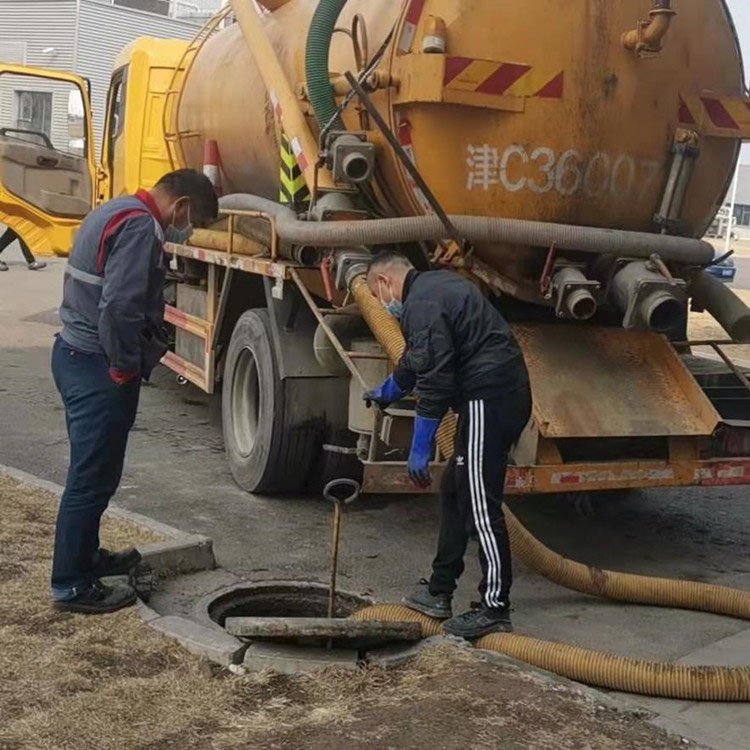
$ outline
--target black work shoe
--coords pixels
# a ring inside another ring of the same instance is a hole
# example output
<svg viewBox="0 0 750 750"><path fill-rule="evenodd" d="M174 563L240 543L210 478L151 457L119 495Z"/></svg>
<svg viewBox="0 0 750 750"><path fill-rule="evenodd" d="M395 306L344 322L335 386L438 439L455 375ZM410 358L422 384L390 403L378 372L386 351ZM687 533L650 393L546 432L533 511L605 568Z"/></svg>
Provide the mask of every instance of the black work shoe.
<svg viewBox="0 0 750 750"><path fill-rule="evenodd" d="M474 608L443 623L443 629L447 634L472 640L494 632L512 632L513 628L510 616L511 609L509 603L502 607L491 608L484 605Z"/></svg>
<svg viewBox="0 0 750 750"><path fill-rule="evenodd" d="M86 614L102 614L111 613L133 605L136 601L136 593L131 587L122 585L108 586L97 580L92 585L73 599L53 602L53 607L59 611Z"/></svg>
<svg viewBox="0 0 750 750"><path fill-rule="evenodd" d="M141 562L142 557L138 550L133 548L120 552L111 552L103 548L98 551L98 559L93 573L99 578L113 576L127 575Z"/></svg>
<svg viewBox="0 0 750 750"><path fill-rule="evenodd" d="M444 620L448 619L452 617L452 595L443 593L434 595L429 592L429 581L425 579L421 579L417 587L408 595L402 599L402 603L409 608L433 618Z"/></svg>

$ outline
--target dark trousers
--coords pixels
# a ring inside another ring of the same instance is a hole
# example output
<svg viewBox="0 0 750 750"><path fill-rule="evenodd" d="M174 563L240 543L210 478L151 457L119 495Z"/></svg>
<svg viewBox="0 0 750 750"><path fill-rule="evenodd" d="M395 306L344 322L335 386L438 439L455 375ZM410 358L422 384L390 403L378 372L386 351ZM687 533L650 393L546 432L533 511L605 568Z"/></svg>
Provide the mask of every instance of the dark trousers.
<svg viewBox="0 0 750 750"><path fill-rule="evenodd" d="M500 398L470 401L460 409L454 456L448 464L441 487L441 520L438 549L430 582L430 593L453 593L464 568L464 557L470 535L475 531L479 539L480 561L483 575L479 590L484 604L490 607L498 607L508 602L512 581L512 567L509 540L502 508L503 495L509 450L519 438L531 415L531 395L526 388Z"/></svg>
<svg viewBox="0 0 750 750"><path fill-rule="evenodd" d="M30 249L22 239L14 231L8 227L0 238L0 254L12 243L17 240L19 244L22 253L27 263L29 264L34 262L35 258Z"/></svg>
<svg viewBox="0 0 750 750"><path fill-rule="evenodd" d="M70 463L65 488L58 511L52 575L53 597L62 599L71 597L95 579L95 562L98 557L100 520L121 479L129 432L135 420L140 390L139 381L118 387L110 378L108 364L104 355L84 353L69 346L58 336L53 348L52 369L55 382L63 400L70 443Z"/></svg>

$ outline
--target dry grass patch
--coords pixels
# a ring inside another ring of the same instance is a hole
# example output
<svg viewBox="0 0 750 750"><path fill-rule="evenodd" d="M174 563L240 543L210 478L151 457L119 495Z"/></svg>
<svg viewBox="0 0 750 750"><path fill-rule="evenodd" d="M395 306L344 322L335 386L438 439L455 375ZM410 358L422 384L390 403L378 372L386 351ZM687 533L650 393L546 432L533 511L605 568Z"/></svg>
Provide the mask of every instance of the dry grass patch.
<svg viewBox="0 0 750 750"><path fill-rule="evenodd" d="M56 613L49 607L47 590L55 511L55 498L0 476L0 673L0 750L360 750L427 750L521 748L652 750L685 747L634 716L599 707L566 687L553 686L533 674L508 665L484 665L470 652L431 649L409 668L387 672L376 669L293 678L265 673L237 679L195 658L142 624L133 610L102 618ZM115 548L154 540L140 530L117 521L106 522L102 542Z"/></svg>

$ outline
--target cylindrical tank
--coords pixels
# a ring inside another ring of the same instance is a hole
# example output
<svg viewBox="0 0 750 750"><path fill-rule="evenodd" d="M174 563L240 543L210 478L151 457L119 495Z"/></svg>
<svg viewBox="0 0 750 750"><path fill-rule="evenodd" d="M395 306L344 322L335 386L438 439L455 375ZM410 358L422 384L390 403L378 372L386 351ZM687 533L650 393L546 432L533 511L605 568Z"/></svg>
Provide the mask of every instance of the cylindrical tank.
<svg viewBox="0 0 750 750"><path fill-rule="evenodd" d="M653 8L653 0L470 0L349 0L339 25L348 28L356 12L365 18L371 55L395 24L396 34L380 67L397 77L404 69L403 41L412 21L418 20L411 55L421 56L420 38L430 16L440 17L447 26L447 62L444 84L475 105L425 101L414 81L374 94L375 102L396 131L411 144L418 168L448 213L498 216L643 231L657 231L652 219L658 211L671 165L671 150L679 123L680 98L707 92L720 96L740 96L744 90L741 58L737 37L724 0L671 0L675 13L661 51L640 55L624 46L622 34L637 28ZM230 191L249 192L272 198L278 197L279 146L271 102L238 25L233 25L214 36L201 50L186 83L179 116L180 130L197 131L203 138L184 141L190 165L200 166L204 139L217 139ZM722 199L738 154L740 140L703 137L682 213L685 233L702 235ZM304 83L305 40L317 0L291 0L262 20L294 88ZM369 135L379 146L378 186L396 215L424 212L400 163L374 129ZM507 248L483 248L480 254L496 267L521 273L530 260L538 271L539 252ZM351 38L340 32L334 36L330 64L332 74L355 69ZM346 125L359 130L360 119L351 112Z"/></svg>

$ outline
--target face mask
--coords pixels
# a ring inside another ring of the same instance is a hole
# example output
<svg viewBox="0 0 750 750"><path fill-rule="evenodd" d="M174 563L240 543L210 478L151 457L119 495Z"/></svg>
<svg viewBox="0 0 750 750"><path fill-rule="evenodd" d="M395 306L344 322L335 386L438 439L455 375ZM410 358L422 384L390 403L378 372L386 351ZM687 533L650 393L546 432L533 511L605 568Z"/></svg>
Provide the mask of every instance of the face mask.
<svg viewBox="0 0 750 750"><path fill-rule="evenodd" d="M188 221L184 228L178 228L175 223L174 218L176 211L175 207L173 214L172 223L165 229L164 234L165 242L181 245L185 245L193 234L194 228L190 220L190 213L188 207Z"/></svg>
<svg viewBox="0 0 750 750"><path fill-rule="evenodd" d="M388 313L392 315L395 318L400 320L403 312L403 303L393 298L385 307Z"/></svg>
<svg viewBox="0 0 750 750"><path fill-rule="evenodd" d="M403 311L403 303L395 298L391 292L391 299L388 303L384 301L381 292L380 299L381 303L388 313L397 319L401 318Z"/></svg>

